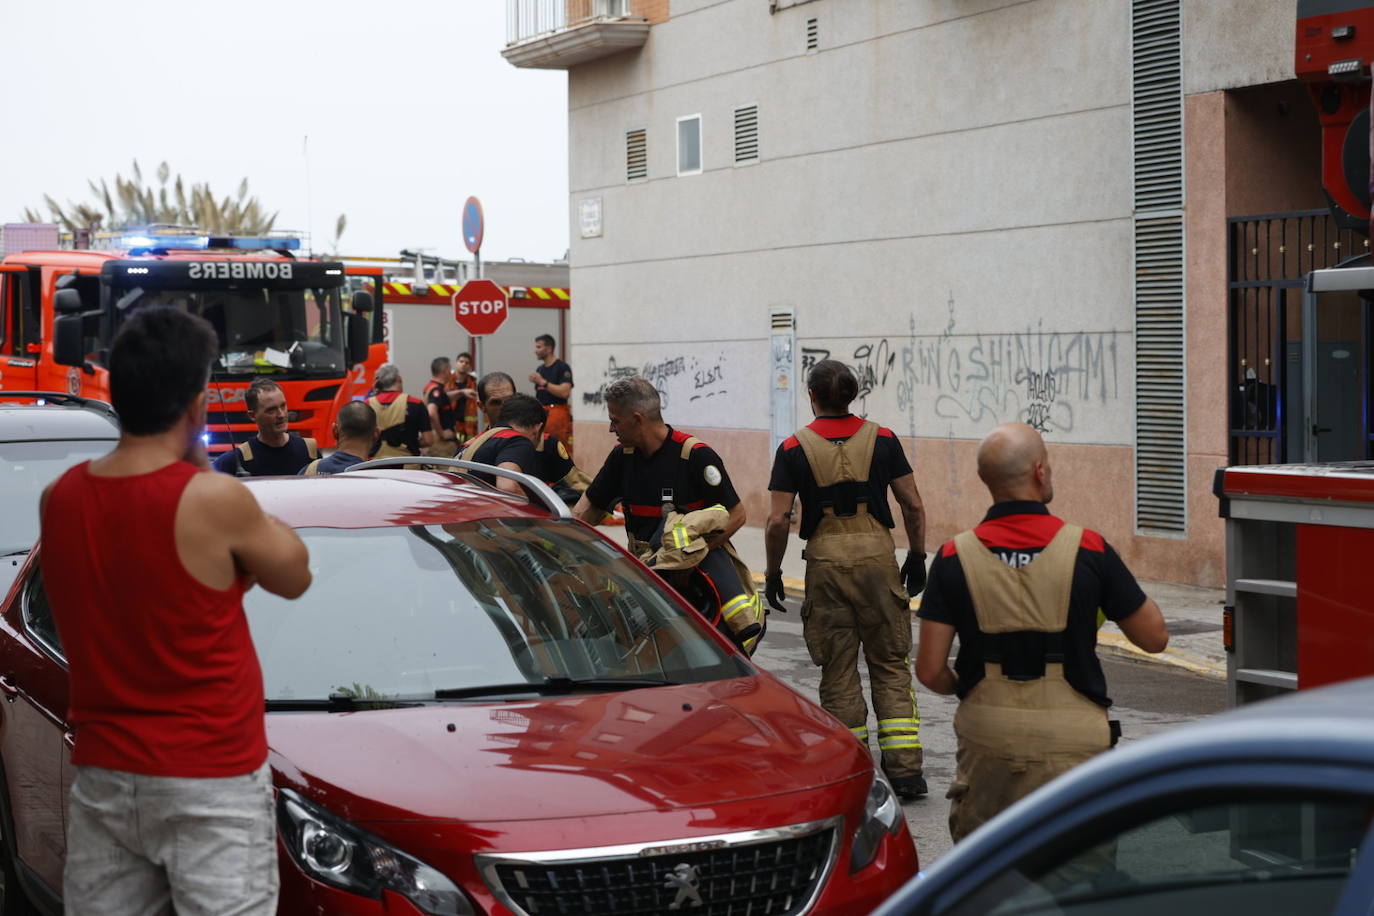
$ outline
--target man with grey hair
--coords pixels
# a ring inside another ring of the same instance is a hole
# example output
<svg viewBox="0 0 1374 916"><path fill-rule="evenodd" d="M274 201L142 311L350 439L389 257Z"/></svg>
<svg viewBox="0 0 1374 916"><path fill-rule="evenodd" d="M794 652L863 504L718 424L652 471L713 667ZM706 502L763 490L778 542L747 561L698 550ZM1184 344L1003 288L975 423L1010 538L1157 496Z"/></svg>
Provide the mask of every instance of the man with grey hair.
<svg viewBox="0 0 1374 916"><path fill-rule="evenodd" d="M642 557L653 553L651 541L668 512L685 513L716 505L729 510L725 529L706 541L711 548L721 547L746 522L746 512L716 451L686 432L675 430L662 419L659 394L650 382L640 377L616 380L604 391L611 431L619 442L573 510L577 517L596 525L618 501L622 502L630 550Z"/></svg>
<svg viewBox="0 0 1374 916"><path fill-rule="evenodd" d="M423 402L404 393L402 376L397 364L386 362L378 368L374 377L375 394L366 401L376 414L379 437L372 454L375 458L420 456L422 448L429 446L433 440L429 414Z"/></svg>

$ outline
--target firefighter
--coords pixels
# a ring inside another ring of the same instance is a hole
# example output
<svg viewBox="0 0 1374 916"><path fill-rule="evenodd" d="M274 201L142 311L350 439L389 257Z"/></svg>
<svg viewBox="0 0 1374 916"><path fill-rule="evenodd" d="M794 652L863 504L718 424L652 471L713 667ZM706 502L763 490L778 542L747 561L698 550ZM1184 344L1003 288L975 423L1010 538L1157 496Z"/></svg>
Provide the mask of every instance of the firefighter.
<svg viewBox="0 0 1374 916"><path fill-rule="evenodd" d="M461 455L462 459L521 472L538 478L541 474L542 462L535 450L535 444L542 440L545 415L542 405L528 395L512 394L502 405L496 424L467 444ZM483 472L472 472L474 476L494 484L499 489L523 495L524 491L517 481Z"/></svg>
<svg viewBox="0 0 1374 916"><path fill-rule="evenodd" d="M488 428L498 425L500 410L506 399L515 394L515 386L513 378L504 372L495 371L483 375L477 384L477 398Z"/></svg>
<svg viewBox="0 0 1374 916"><path fill-rule="evenodd" d="M590 524L599 524L618 500L623 504L629 549L643 560L653 555L652 538L670 513L684 514L717 504L727 512L726 523L704 540L709 549L724 549L737 559L728 538L746 522L746 512L717 453L703 442L666 424L662 418L659 395L651 383L641 378L623 378L612 383L603 391L612 431L620 444L610 454L572 513Z"/></svg>
<svg viewBox="0 0 1374 916"><path fill-rule="evenodd" d="M422 448L429 446L433 441L429 414L423 402L404 393L402 377L398 366L389 362L378 367L374 381L376 393L366 401L376 413L379 435L372 457L377 458L420 456Z"/></svg>
<svg viewBox="0 0 1374 916"><path fill-rule="evenodd" d="M351 401L340 407L333 427L338 449L328 457L314 460L299 472L302 476L328 475L341 472L354 465L366 461L378 437L375 411L364 401Z"/></svg>
<svg viewBox="0 0 1374 916"><path fill-rule="evenodd" d="M316 439L301 436L288 430L289 418L285 394L275 381L261 377L252 382L245 393L244 400L248 415L259 427L256 435L219 456L213 464L214 470L243 477L295 475L307 464L320 456Z"/></svg>
<svg viewBox="0 0 1374 916"><path fill-rule="evenodd" d="M529 375L529 379L535 386L535 396L546 409L548 417L546 427L549 433L562 441L571 455L573 450L572 441L573 434L571 410L569 401L573 387L573 377L571 367L564 361L555 357L556 342L554 337L548 334L541 334L535 340L534 354L541 364Z"/></svg>
<svg viewBox="0 0 1374 916"><path fill-rule="evenodd" d="M535 452L538 459L536 476L550 486L566 503L574 504L590 483L590 478L575 465L562 443L545 430L535 444ZM515 393L513 378L505 373L499 371L486 374L477 384L478 402L490 429L502 425L501 413L504 405ZM476 454L464 448L464 455Z"/></svg>
<svg viewBox="0 0 1374 916"><path fill-rule="evenodd" d="M915 799L927 795L917 709L910 666L911 630L909 599L925 586L924 511L911 467L893 431L853 415L848 408L858 393L858 381L846 364L827 359L815 364L808 377L808 391L815 420L778 446L770 481L771 510L765 533L767 560L765 593L774 609L784 611L781 565L786 549L794 500L801 495L800 537L805 540L806 580L802 616L804 639L813 662L821 667L820 698L822 706L868 744L867 714L857 661L861 648L869 671L872 703L877 717L881 766L901 799ZM889 487L900 505L910 551L900 571L890 530L894 524L888 501Z"/></svg>
<svg viewBox="0 0 1374 916"><path fill-rule="evenodd" d="M961 697L954 724L958 746L955 778L949 790L951 835L956 842L1022 796L1114 744L1119 731L1109 720L1105 678L1095 651L1099 608L1134 644L1150 653L1164 650L1169 634L1158 605L1145 595L1121 559L1100 534L1067 523L1047 512L1054 492L1047 450L1038 432L1016 422L997 427L983 439L977 453L978 473L994 500L982 523L945 544L934 559L921 609L916 674L921 683L937 693ZM952 670L947 659L956 633L960 650Z"/></svg>
<svg viewBox="0 0 1374 916"><path fill-rule="evenodd" d="M456 414L455 430L460 447L477 434L477 419L479 404L476 388L477 379L473 372L473 356L466 351L457 355L453 364L453 379L447 391L452 408Z"/></svg>
<svg viewBox="0 0 1374 916"><path fill-rule="evenodd" d="M433 442L425 451L426 455L436 457L452 457L458 452L458 436L455 428L458 417L458 411L451 401L448 390L453 381L452 364L447 357L440 356L431 360L431 378L424 387L423 398L428 414Z"/></svg>

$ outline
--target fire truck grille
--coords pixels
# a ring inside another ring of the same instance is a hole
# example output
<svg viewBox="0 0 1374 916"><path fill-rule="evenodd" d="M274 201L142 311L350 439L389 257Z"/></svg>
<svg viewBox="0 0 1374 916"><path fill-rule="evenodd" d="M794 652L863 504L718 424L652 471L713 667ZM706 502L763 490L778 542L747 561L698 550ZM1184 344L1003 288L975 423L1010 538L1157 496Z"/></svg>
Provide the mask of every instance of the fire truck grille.
<svg viewBox="0 0 1374 916"><path fill-rule="evenodd" d="M753 844L697 851L599 859L584 859L574 862L500 863L490 871L517 912L530 916L550 914L592 914L596 916L645 916L680 910L703 916L791 916L807 911L830 867L836 830L832 827L803 836Z"/></svg>

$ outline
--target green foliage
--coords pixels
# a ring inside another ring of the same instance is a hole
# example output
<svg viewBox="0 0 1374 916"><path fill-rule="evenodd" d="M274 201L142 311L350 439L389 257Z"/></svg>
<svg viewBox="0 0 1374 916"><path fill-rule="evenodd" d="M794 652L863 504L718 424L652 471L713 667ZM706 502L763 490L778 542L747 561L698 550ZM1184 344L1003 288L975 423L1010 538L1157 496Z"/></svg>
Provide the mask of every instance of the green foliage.
<svg viewBox="0 0 1374 916"><path fill-rule="evenodd" d="M272 230L278 213L267 214L257 198L249 195L247 177L241 180L235 196L217 197L207 183L189 184L178 174L173 181L169 164L160 163L156 173L157 185L145 184L141 168L136 160L132 164L132 177L127 179L120 174L114 176L113 187L104 179L87 182L95 201L89 203L69 202L64 206L46 194L43 199L54 221L70 232L87 229L112 230L161 224L193 226L214 234L261 234ZM26 208L23 218L32 222L44 221L35 210ZM344 220L341 215L336 236L342 233Z"/></svg>

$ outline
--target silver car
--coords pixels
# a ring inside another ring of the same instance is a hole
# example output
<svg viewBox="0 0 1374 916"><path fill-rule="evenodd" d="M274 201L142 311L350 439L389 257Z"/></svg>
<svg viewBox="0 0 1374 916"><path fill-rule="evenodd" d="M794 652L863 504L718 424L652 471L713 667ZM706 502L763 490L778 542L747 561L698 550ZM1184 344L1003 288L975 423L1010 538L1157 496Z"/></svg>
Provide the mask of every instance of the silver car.
<svg viewBox="0 0 1374 916"><path fill-rule="evenodd" d="M103 402L55 392L0 391L0 506L4 507L0 514L0 598L6 594L39 533L38 501L44 487L73 465L109 452L120 437L118 421L112 408Z"/></svg>

